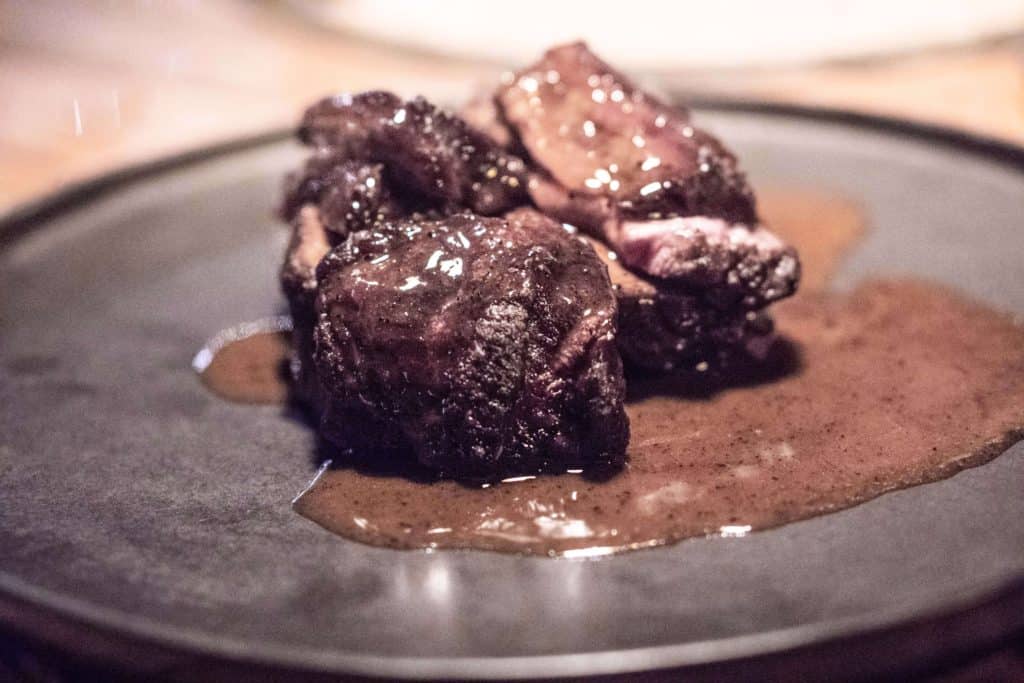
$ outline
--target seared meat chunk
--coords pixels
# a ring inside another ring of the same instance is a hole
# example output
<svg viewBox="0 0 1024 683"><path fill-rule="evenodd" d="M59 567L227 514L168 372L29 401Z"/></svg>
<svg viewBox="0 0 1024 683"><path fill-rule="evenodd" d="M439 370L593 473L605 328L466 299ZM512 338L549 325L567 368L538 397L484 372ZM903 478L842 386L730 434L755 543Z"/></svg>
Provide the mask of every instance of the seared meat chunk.
<svg viewBox="0 0 1024 683"><path fill-rule="evenodd" d="M536 64L522 71L496 95L500 116L537 166L530 179L530 197L544 213L579 226L614 249L627 267L653 277L707 292L726 307L737 303L751 310L793 293L800 274L795 252L758 224L754 196L733 155L716 138L694 126L685 111L667 105L636 87L589 51L582 43L553 48Z"/></svg>
<svg viewBox="0 0 1024 683"><path fill-rule="evenodd" d="M793 294L799 279L799 260L794 250L765 228L701 215L647 220L606 219L614 210L608 197L570 193L550 179L537 175L530 181L530 191L535 202L546 213L574 226L602 225L596 236L616 252L622 265L662 286L686 290L710 304L723 309L734 307L755 310Z"/></svg>
<svg viewBox="0 0 1024 683"><path fill-rule="evenodd" d="M507 219L458 214L436 221L415 220L385 221L370 230L356 233L325 257L318 268L314 359L326 400L320 428L326 438L348 454L377 460L413 456L429 468L454 476L480 476L562 470L575 466L622 464L628 439L628 422L623 406L625 387L615 339L616 303L605 268L587 245L541 215L512 213Z"/></svg>
<svg viewBox="0 0 1024 683"><path fill-rule="evenodd" d="M617 343L624 360L632 366L654 371L719 369L722 361L753 340L770 335L774 326L766 312L714 307L690 290L675 288L633 272L624 267L619 256L597 240L586 238L607 267L619 306Z"/></svg>
<svg viewBox="0 0 1024 683"><path fill-rule="evenodd" d="M386 176L383 164L351 159L335 150L323 149L312 155L300 171L290 174L286 180L284 198L280 211L281 217L290 222L304 206L315 205L332 244L337 244L351 232L368 228L380 220L406 214L420 207L416 197L399 197Z"/></svg>
<svg viewBox="0 0 1024 683"><path fill-rule="evenodd" d="M405 191L424 198L448 213L463 208L485 215L501 213L523 203L526 197L525 166L520 158L504 149L457 117L420 98L405 102L393 94L384 92L370 92L354 95L343 94L321 100L306 111L299 132L300 139L310 145L329 148L348 158L385 163L392 180Z"/></svg>
<svg viewBox="0 0 1024 683"><path fill-rule="evenodd" d="M292 237L280 276L293 318L293 374L296 398L316 408L323 401L312 360L314 315L313 305L317 289L316 266L330 248L343 242L350 233L366 230L385 220L405 217L423 220L467 209L463 202L481 212L506 210L526 199L522 161L498 148L457 119L420 99L405 104L392 94L375 92L327 99L308 109L299 136L317 148L300 170L287 177L280 215L292 225Z"/></svg>
<svg viewBox="0 0 1024 683"><path fill-rule="evenodd" d="M534 161L568 191L611 198L615 211L629 218L665 217L675 215L712 215L743 223L755 220L754 197L734 158L716 139L693 126L686 111L668 105L639 89L592 53L583 43L576 43L550 49L539 62L519 72L511 83L497 91L502 114Z"/></svg>
<svg viewBox="0 0 1024 683"><path fill-rule="evenodd" d="M701 216L691 216L654 221L622 221L618 238L610 243L617 245L623 262L634 270L660 277L670 288L675 282L690 292L700 292L702 299L720 309L741 308L752 311L792 294L799 278L799 262L795 251L766 229L739 224L732 224L720 219Z"/></svg>

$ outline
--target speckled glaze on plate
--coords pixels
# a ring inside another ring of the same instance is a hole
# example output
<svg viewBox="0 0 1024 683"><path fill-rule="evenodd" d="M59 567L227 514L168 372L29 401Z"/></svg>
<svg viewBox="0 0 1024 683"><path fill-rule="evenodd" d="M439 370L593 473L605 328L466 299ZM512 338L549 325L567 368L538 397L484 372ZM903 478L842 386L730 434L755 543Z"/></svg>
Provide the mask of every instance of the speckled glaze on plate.
<svg viewBox="0 0 1024 683"><path fill-rule="evenodd" d="M312 430L279 407L231 405L207 393L192 374L190 358L208 337L231 324L281 313L275 275L286 234L270 214L281 176L302 154L283 136L270 136L103 179L9 215L0 228L0 615L7 630L144 672L185 679L230 672L312 672L386 676L510 678L604 674L689 667L696 676L764 677L797 663L802 671L859 676L927 667L995 642L1024 623L1024 445L944 481L892 493L851 509L740 538L708 538L597 561L554 560L474 552L400 552L346 542L294 513L289 503L314 475ZM720 106L697 110L697 117L736 148L755 184L819 187L858 199L870 215L873 231L843 267L835 286L846 289L865 276L910 274L945 282L1000 309L1024 313L1024 151L897 122L780 108Z"/></svg>

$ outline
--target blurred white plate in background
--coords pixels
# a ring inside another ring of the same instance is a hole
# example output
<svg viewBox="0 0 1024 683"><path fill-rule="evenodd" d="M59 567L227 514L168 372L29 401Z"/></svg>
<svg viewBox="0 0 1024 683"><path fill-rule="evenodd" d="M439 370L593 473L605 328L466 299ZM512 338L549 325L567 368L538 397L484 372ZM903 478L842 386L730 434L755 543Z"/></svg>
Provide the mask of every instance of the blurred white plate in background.
<svg viewBox="0 0 1024 683"><path fill-rule="evenodd" d="M584 37L610 61L625 68L651 70L655 69L771 66L858 57L964 43L1024 30L1024 0L755 0L662 2L637 0L623 2L528 0L502 4L469 0L450 0L442 3L407 0L288 0L290 4L325 24L381 40L431 52L514 64L532 60L550 44Z"/></svg>

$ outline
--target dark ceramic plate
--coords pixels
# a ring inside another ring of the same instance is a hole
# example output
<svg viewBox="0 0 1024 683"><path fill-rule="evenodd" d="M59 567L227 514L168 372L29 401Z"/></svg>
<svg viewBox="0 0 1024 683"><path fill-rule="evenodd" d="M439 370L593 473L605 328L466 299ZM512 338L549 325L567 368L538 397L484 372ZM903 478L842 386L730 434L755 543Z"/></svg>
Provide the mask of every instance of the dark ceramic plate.
<svg viewBox="0 0 1024 683"><path fill-rule="evenodd" d="M476 552L398 552L345 542L292 512L289 503L313 475L311 430L276 407L235 406L208 395L191 372L189 359L208 337L229 324L276 314L283 304L274 279L286 234L271 216L281 176L301 155L284 136L274 136L119 174L27 208L4 221L0 268L0 616L14 632L148 671L187 676L235 667L422 677L497 677L558 676L689 667L705 672L766 675L798 657L804 671L824 671L838 663L846 675L931 663L991 644L1024 625L1024 446L948 480L890 494L852 509L737 539L701 539L597 561L559 561ZM733 105L701 109L698 116L737 149L755 182L830 188L864 203L875 229L843 269L836 286L845 288L867 274L911 273L945 281L1000 308L1024 313L1024 152L939 131L837 114Z"/></svg>

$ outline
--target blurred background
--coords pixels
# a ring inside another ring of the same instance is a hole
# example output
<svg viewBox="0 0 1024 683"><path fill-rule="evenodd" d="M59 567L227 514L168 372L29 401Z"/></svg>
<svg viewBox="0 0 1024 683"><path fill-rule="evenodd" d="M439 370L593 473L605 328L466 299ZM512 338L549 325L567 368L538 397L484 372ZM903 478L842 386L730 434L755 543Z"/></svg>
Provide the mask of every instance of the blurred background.
<svg viewBox="0 0 1024 683"><path fill-rule="evenodd" d="M71 182L128 164L293 124L304 104L330 91L385 88L453 104L503 70L531 59L552 42L585 37L608 60L668 91L843 108L910 118L1024 144L1024 0L798 0L571 2L527 0L503 4L458 0L441 3L381 0L0 0L0 212Z"/></svg>
<svg viewBox="0 0 1024 683"><path fill-rule="evenodd" d="M453 106L505 70L531 61L550 43L583 38L615 65L669 93L829 107L906 118L1024 145L1024 0L767 0L585 1L519 0L515 2L371 0L0 0L0 212L98 173L227 140L292 126L307 103L329 92L375 88L425 96ZM1021 653L1003 651L947 681L1015 680L1024 665Z"/></svg>

